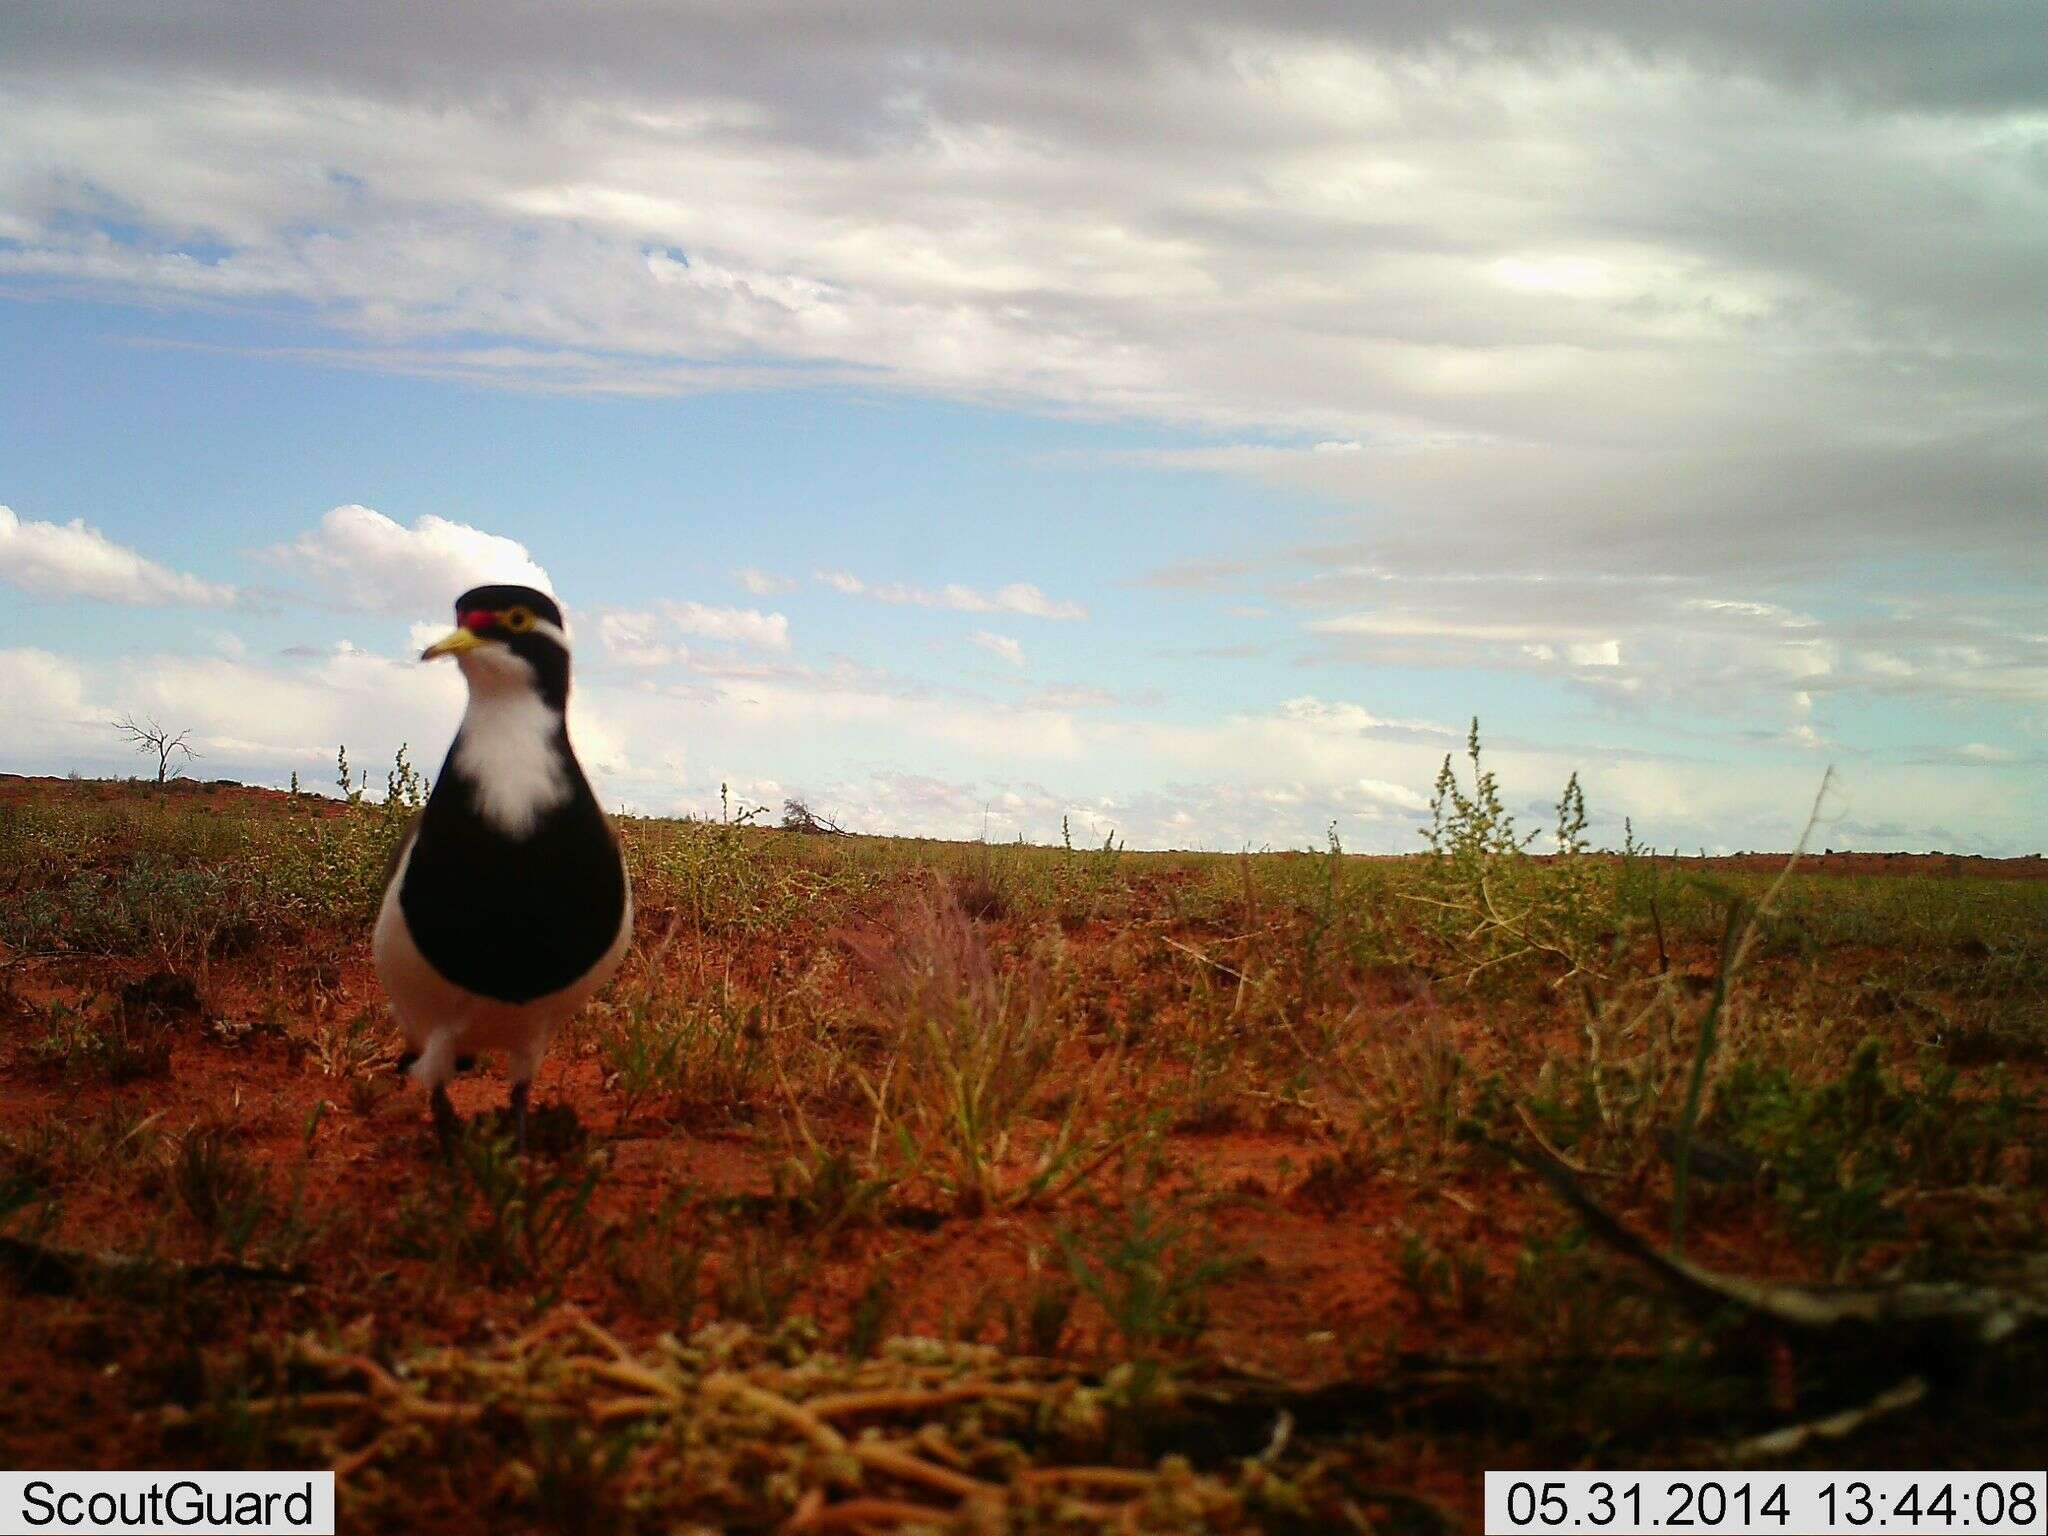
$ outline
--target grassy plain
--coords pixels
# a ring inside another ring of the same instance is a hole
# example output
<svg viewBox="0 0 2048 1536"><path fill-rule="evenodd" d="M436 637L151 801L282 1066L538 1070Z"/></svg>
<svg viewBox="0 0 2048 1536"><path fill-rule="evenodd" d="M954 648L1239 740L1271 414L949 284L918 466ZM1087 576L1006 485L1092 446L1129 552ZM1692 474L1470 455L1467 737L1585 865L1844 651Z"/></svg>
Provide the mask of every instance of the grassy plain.
<svg viewBox="0 0 2048 1536"><path fill-rule="evenodd" d="M2003 1284L2048 1244L2048 880L2043 862L1859 856L1709 861L1587 852L1570 797L1531 854L1474 763L1442 785L1432 850L1398 860L1323 851L1210 856L806 835L720 823L625 821L639 927L626 969L542 1068L533 1156L510 1156L495 1063L455 1085L471 1131L454 1167L436 1159L420 1094L401 1088L366 943L384 860L416 784L396 774L399 809L220 787L0 782L0 1460L16 1466L338 1466L346 1529L1166 1531L1474 1530L1483 1467L1709 1465L1758 1452L1757 1437L1859 1407L1909 1375L1924 1399L1839 1438L1777 1441L1774 1465L1981 1466L2048 1442L2039 1316L1994 1349L1805 1335L1692 1303L1600 1240L1514 1154L1550 1159L1633 1231L1716 1272L1824 1285Z"/></svg>

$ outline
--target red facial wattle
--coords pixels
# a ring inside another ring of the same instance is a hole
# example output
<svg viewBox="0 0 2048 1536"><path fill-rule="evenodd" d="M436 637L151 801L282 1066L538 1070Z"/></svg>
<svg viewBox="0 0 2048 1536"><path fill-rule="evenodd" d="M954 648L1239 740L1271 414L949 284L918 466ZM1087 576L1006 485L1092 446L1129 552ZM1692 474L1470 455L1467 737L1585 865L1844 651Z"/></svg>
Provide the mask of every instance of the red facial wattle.
<svg viewBox="0 0 2048 1536"><path fill-rule="evenodd" d="M480 633L488 629L494 620L494 614L485 610L473 610L459 617L459 626L470 631Z"/></svg>

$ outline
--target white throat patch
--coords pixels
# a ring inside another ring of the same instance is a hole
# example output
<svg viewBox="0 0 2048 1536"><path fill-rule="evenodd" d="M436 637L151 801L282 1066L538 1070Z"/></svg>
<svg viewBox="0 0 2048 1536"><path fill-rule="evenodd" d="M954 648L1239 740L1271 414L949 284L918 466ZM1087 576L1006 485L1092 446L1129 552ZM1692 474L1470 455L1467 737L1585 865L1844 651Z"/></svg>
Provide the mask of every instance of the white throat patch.
<svg viewBox="0 0 2048 1536"><path fill-rule="evenodd" d="M478 810L499 832L518 841L530 836L545 815L571 798L572 786L566 763L556 743L563 719L535 690L532 669L521 659L496 647L463 655L460 662L469 684L469 701L449 759L449 768L471 785Z"/></svg>

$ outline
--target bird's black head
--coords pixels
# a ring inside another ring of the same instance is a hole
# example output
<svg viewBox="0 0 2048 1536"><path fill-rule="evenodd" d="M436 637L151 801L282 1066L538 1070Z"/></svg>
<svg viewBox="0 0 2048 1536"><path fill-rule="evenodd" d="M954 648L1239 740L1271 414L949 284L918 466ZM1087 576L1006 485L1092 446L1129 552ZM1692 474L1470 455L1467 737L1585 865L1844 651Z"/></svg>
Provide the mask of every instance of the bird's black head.
<svg viewBox="0 0 2048 1536"><path fill-rule="evenodd" d="M530 686L558 710L566 706L569 684L569 645L561 611L554 599L535 589L517 585L485 585L468 590L455 601L456 630L422 652L422 660L455 654L472 688Z"/></svg>

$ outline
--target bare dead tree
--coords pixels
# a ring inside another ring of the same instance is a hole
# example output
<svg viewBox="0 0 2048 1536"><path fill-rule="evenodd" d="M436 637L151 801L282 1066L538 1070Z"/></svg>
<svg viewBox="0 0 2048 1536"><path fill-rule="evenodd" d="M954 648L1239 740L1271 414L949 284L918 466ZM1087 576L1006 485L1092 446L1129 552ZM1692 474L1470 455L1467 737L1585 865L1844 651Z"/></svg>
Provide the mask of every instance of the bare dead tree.
<svg viewBox="0 0 2048 1536"><path fill-rule="evenodd" d="M792 797L784 800L780 826L785 830L809 834L847 835L846 830L830 818L813 811L802 797Z"/></svg>
<svg viewBox="0 0 2048 1536"><path fill-rule="evenodd" d="M201 755L187 745L188 729L174 734L160 725L153 716L141 722L129 713L109 724L127 739L138 753L155 756L157 760L156 782L160 787L183 772L182 765L174 772L171 767L173 758L181 754L187 762Z"/></svg>

